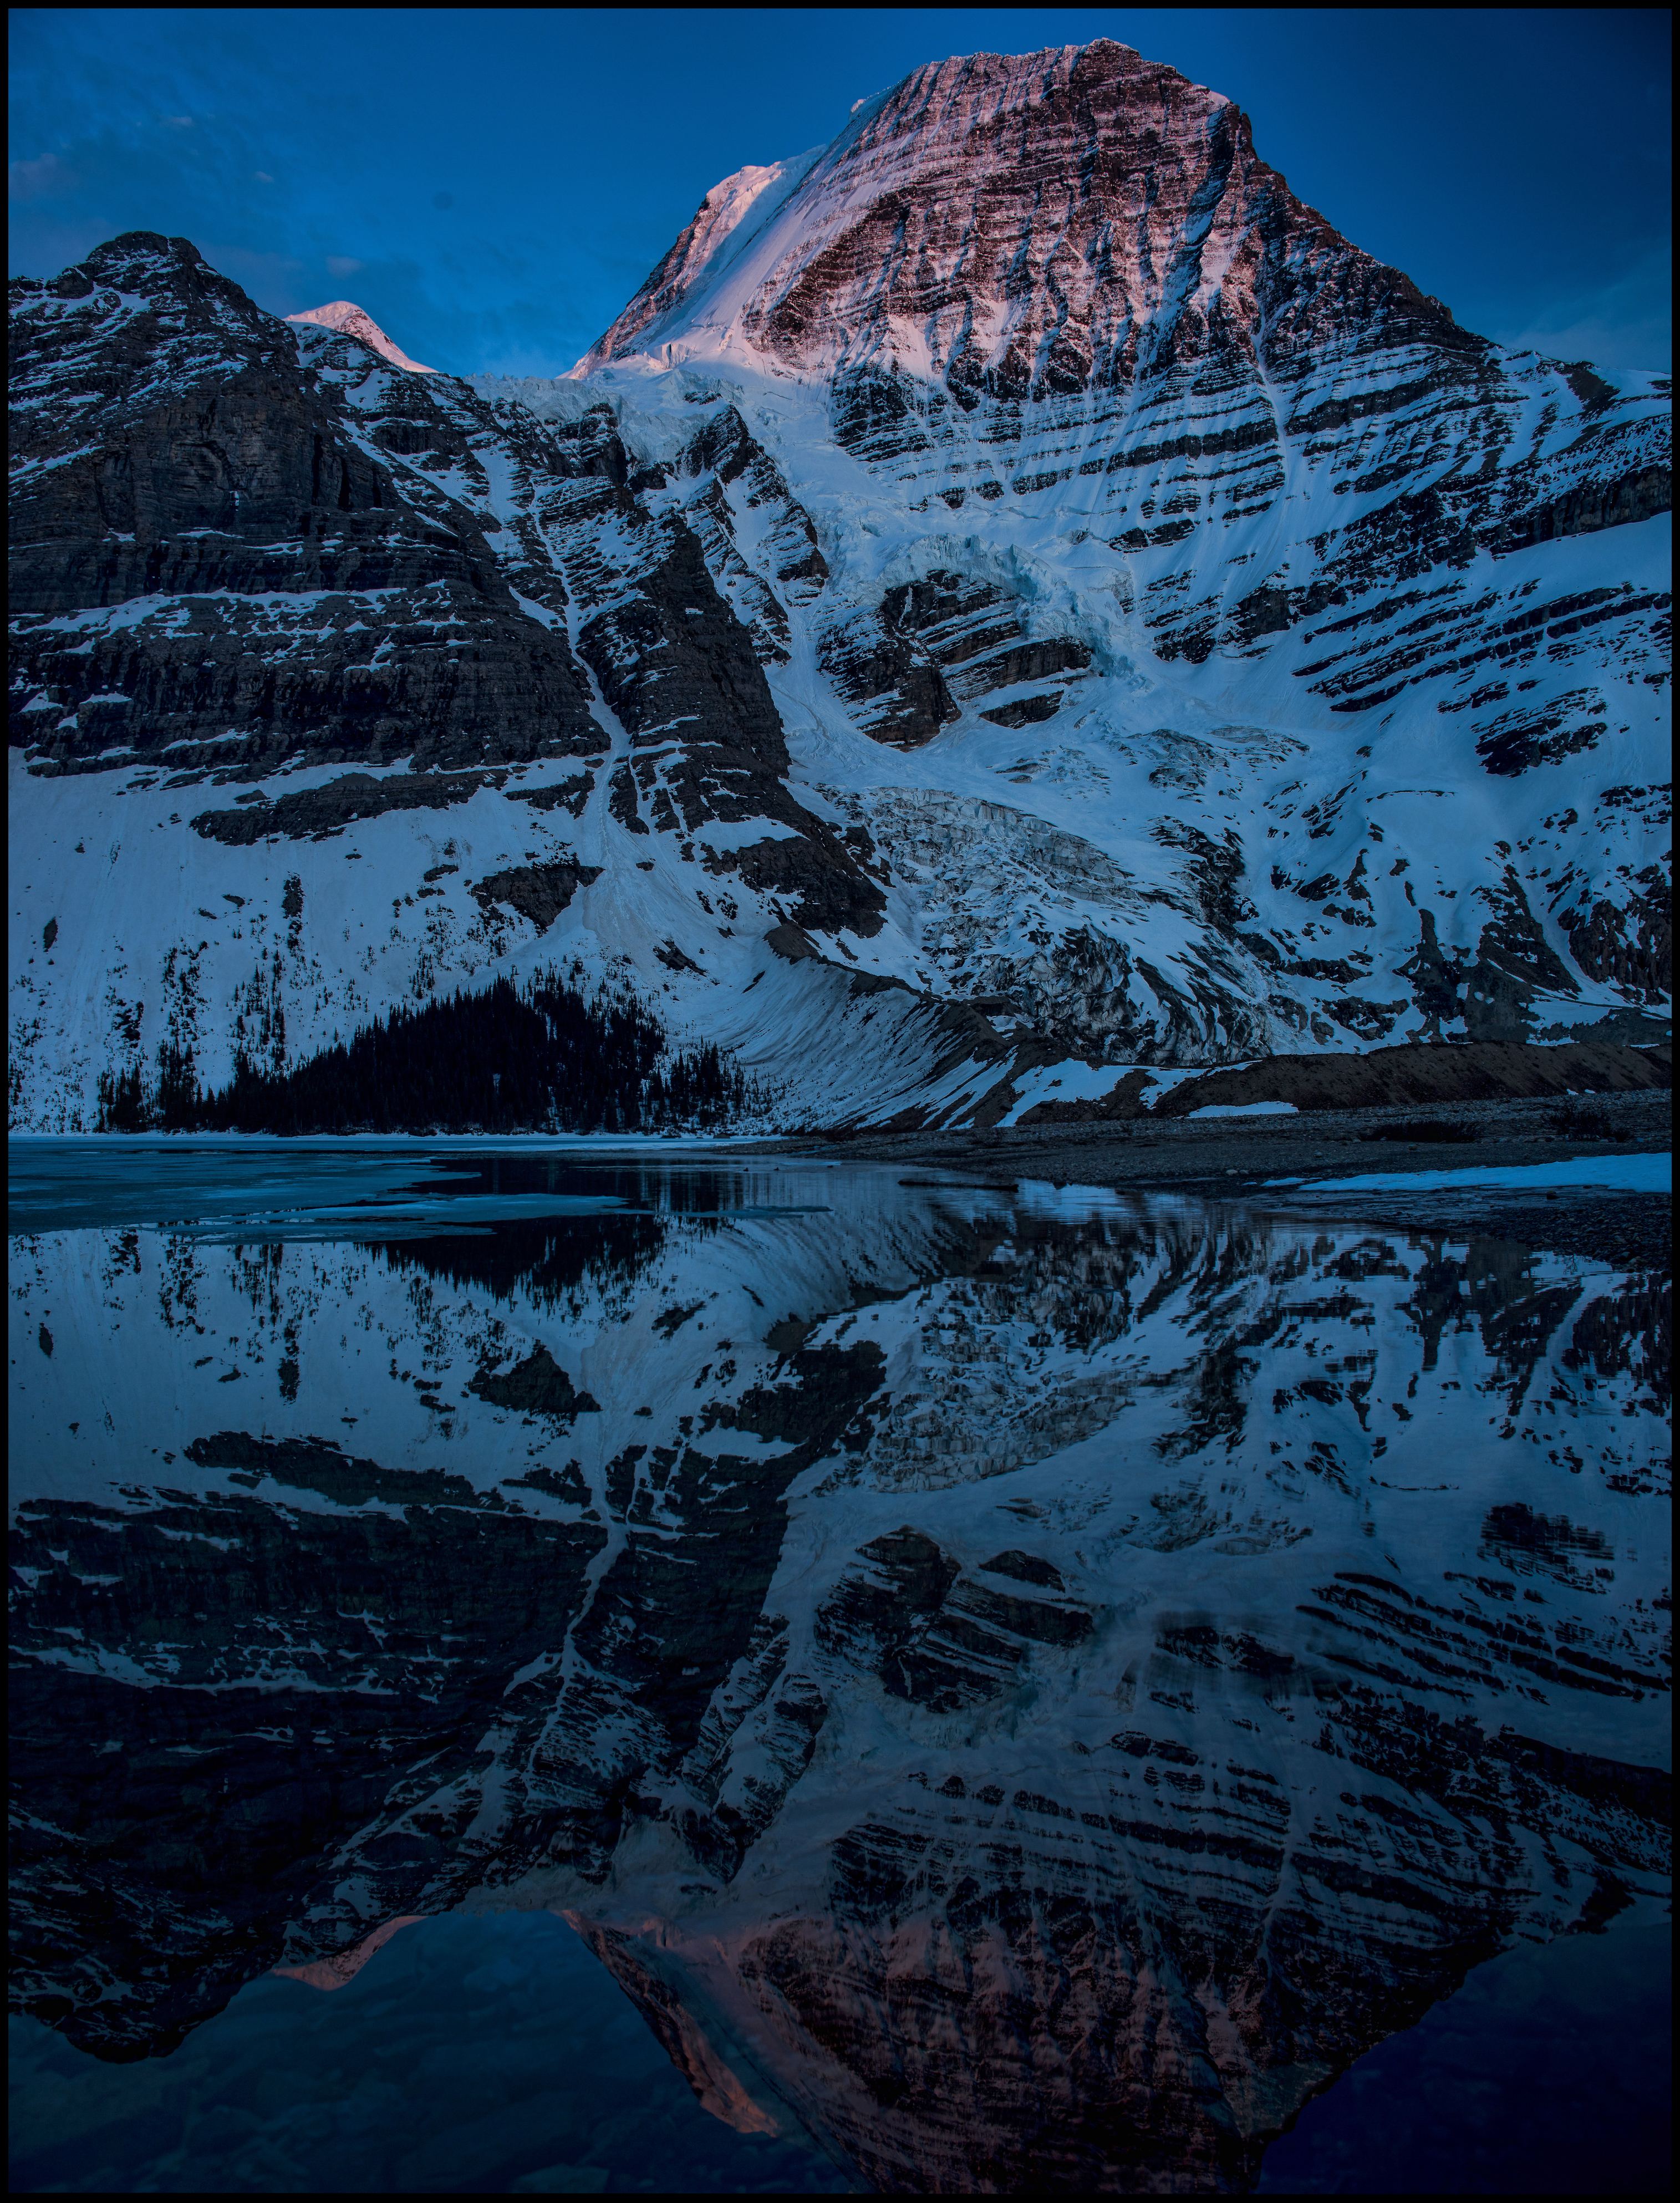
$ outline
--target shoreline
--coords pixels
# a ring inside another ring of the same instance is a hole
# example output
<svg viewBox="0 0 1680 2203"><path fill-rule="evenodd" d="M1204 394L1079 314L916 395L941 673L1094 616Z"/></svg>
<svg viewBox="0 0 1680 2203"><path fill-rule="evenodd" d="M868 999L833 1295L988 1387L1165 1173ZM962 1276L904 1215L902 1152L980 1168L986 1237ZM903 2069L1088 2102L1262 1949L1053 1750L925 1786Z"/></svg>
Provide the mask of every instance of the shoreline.
<svg viewBox="0 0 1680 2203"><path fill-rule="evenodd" d="M995 1186L1038 1183L1133 1193L1176 1194L1279 1218L1365 1222L1376 1229L1493 1238L1647 1270L1671 1267L1671 1196L1665 1192L1585 1184L1452 1183L1447 1175L1668 1153L1672 1140L1669 1091L1660 1089L1575 1096L1491 1099L1211 1118L1139 1116L976 1131L812 1131L796 1135L649 1136L435 1133L300 1136L194 1133L23 1136L14 1142L14 1164L24 1166L58 1145L127 1154L207 1149L247 1155L298 1147L386 1156L522 1155L580 1165L616 1159L700 1168L785 1159L940 1172Z"/></svg>
<svg viewBox="0 0 1680 2203"><path fill-rule="evenodd" d="M822 1153L847 1160L1131 1191L1176 1193L1235 1203L1257 1214L1368 1221L1376 1228L1487 1237L1640 1268L1668 1268L1671 1261L1670 1195L1605 1188L1422 1184L1338 1189L1337 1179L1552 1164L1571 1159L1668 1153L1671 1144L1671 1094L1658 1090L1575 1096L1490 1100L1313 1111L1288 1116L1082 1122L981 1131L833 1134L764 1143L764 1152Z"/></svg>

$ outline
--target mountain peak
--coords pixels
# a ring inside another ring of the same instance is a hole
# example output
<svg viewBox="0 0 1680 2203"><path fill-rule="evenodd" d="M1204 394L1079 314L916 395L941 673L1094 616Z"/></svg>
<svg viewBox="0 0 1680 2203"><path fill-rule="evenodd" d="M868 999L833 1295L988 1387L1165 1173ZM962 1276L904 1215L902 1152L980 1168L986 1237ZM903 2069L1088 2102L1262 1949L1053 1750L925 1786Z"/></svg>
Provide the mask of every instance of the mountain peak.
<svg viewBox="0 0 1680 2203"><path fill-rule="evenodd" d="M1451 320L1402 275L1351 246L1255 154L1247 115L1228 98L1112 40L1020 55L976 54L928 64L857 109L829 146L770 168L744 171L709 192L688 228L581 367L641 353L663 360L729 357L819 375L889 364L969 396L1015 398L1123 383L1217 349L1265 357L1275 369L1338 337L1436 335Z"/></svg>
<svg viewBox="0 0 1680 2203"><path fill-rule="evenodd" d="M312 324L353 336L393 364L412 373L428 375L438 371L410 358L359 306L350 301L338 300L285 317L291 322Z"/></svg>

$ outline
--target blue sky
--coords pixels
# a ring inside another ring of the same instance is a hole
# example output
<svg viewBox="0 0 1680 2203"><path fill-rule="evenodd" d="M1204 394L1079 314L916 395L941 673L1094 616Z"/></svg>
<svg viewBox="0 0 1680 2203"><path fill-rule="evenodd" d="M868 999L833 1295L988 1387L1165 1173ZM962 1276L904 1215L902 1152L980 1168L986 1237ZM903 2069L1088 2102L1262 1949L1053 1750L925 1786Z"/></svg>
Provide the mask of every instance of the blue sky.
<svg viewBox="0 0 1680 2203"><path fill-rule="evenodd" d="M1111 36L1229 95L1250 112L1259 152L1345 233L1444 299L1465 325L1506 341L1612 365L1665 367L1669 356L1669 16L1653 10L1044 9L789 10L19 9L11 15L10 271L49 275L125 228L186 235L264 306L285 313L344 296L362 304L412 356L447 370L546 374L566 369L621 307L721 176L828 140L853 105L925 61L974 50L1023 51Z"/></svg>

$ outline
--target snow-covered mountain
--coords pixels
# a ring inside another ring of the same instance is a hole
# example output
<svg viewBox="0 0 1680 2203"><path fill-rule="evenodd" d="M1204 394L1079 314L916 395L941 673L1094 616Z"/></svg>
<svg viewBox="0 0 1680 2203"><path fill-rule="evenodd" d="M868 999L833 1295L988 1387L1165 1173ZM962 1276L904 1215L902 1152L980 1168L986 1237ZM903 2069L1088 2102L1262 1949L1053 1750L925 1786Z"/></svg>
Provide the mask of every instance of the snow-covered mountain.
<svg viewBox="0 0 1680 2203"><path fill-rule="evenodd" d="M286 317L291 323L315 325L354 336L393 364L414 374L432 374L437 371L410 358L362 308L349 301L339 300Z"/></svg>
<svg viewBox="0 0 1680 2203"><path fill-rule="evenodd" d="M544 972L633 990L675 1049L716 1042L750 1078L757 1121L993 1119L1045 1065L1196 1066L1420 1038L1657 1039L1667 1031L1667 382L1501 350L1340 236L1263 163L1231 103L1107 41L1033 55L950 60L860 105L833 145L726 180L574 375L546 382L418 374L375 332L268 316L181 241L131 234L51 283L14 285L13 1113L28 1126L91 1126L120 1092L130 1122L249 1066L274 1082L384 1018Z"/></svg>
<svg viewBox="0 0 1680 2203"><path fill-rule="evenodd" d="M752 1163L710 1177L632 1165L556 1187L554 1161L500 1159L497 1194L349 1208L415 1169L389 1153L312 1159L314 1214L272 1151L195 1224L32 1233L14 1262L14 1996L84 2046L123 2059L166 2050L269 1965L340 1980L410 1917L461 1907L557 1906L586 1933L713 2110L752 2131L798 2120L887 2192L1239 2192L1306 2099L1509 1942L1595 1925L1667 1870L1667 1307L1658 1281L1570 1257L1072 1190L903 1184L896 1172ZM180 1212L168 1157L140 1215Z"/></svg>

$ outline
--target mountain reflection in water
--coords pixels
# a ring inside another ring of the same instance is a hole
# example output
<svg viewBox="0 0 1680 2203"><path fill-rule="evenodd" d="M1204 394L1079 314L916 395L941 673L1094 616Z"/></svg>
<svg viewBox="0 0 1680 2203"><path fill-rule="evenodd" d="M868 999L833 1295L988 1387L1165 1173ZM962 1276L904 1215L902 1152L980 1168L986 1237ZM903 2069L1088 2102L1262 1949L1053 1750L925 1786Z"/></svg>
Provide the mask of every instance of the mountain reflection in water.
<svg viewBox="0 0 1680 2203"><path fill-rule="evenodd" d="M1506 1946L1601 1923L1666 1874L1667 1281L1550 1255L1152 1196L914 1180L861 1166L380 1150L367 1178L270 1145L262 1181L177 1146L169 1199L111 1191L68 1214L38 1172L13 1249L15 2004L107 2060L165 2053L271 1968L346 1979L402 1917L528 1908L563 1914L628 1994L705 2106L746 2134L809 2138L886 2190L1242 2192L1305 2102Z"/></svg>

